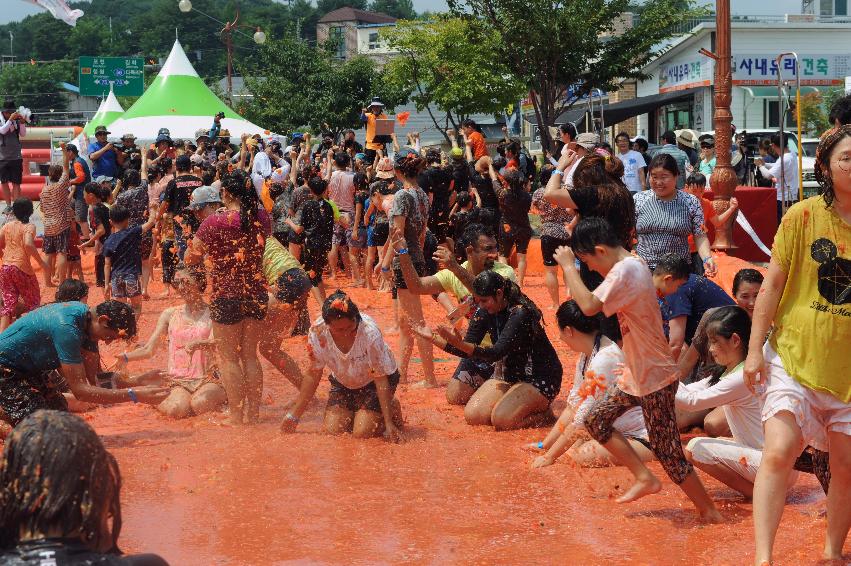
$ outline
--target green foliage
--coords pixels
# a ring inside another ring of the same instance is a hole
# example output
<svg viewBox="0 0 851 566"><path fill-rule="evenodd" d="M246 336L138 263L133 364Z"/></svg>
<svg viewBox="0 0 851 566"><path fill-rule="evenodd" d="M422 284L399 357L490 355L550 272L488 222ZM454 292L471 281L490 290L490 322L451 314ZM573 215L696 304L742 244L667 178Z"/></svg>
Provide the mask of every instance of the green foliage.
<svg viewBox="0 0 851 566"><path fill-rule="evenodd" d="M417 16L412 0L373 0L370 6L371 11L383 13L399 19L407 19L405 20L415 19Z"/></svg>
<svg viewBox="0 0 851 566"><path fill-rule="evenodd" d="M836 88L823 92L815 92L802 95L801 100L801 110L802 132L810 136L817 137L833 126L828 119L830 109L834 102L845 94L841 88Z"/></svg>
<svg viewBox="0 0 851 566"><path fill-rule="evenodd" d="M13 98L17 104L26 106L35 112L46 112L50 110L64 111L67 106L66 100L60 93L59 82L67 81L71 66L62 62L45 65L18 64L5 66L0 73L0 99Z"/></svg>
<svg viewBox="0 0 851 566"><path fill-rule="evenodd" d="M521 98L525 90L521 83L510 78L511 70L498 55L500 37L496 32L470 19L439 17L432 22L400 21L397 26L382 32L383 38L403 55L389 61L385 68L389 81L403 90L411 91L413 100L420 112L432 103L446 114L453 126L457 127L461 120L475 113L498 114ZM435 127L441 132L444 128L435 121Z"/></svg>
<svg viewBox="0 0 851 566"><path fill-rule="evenodd" d="M498 37L494 58L505 62L513 77L531 93L538 123L553 125L560 115L584 95L597 88L607 91L617 90L620 79L631 78L640 79L647 78L640 70L664 48L663 41L671 37L673 29L681 23L704 13L691 2L680 0L656 0L644 3L644 10L638 24L618 35L615 31L620 18L630 9L631 0L465 0L448 0L451 11L456 15L484 22ZM552 141L547 128L542 128L542 145L549 150Z"/></svg>
<svg viewBox="0 0 851 566"><path fill-rule="evenodd" d="M248 119L277 132L286 133L306 127L318 132L326 122L332 131L339 132L346 128L360 128L360 112L363 104L374 96L380 96L390 110L407 101L407 93L390 83L370 59L359 57L341 63L332 59L329 50L315 48L305 42L286 36L283 40L268 41L260 51L256 65L245 68L246 87L254 99L238 104L236 110Z"/></svg>

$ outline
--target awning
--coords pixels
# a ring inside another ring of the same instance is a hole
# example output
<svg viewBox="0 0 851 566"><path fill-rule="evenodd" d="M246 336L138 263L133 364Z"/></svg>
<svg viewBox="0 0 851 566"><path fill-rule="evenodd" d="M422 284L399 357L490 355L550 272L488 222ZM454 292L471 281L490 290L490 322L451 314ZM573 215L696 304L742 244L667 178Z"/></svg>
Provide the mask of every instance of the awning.
<svg viewBox="0 0 851 566"><path fill-rule="evenodd" d="M752 96L755 98L777 98L778 94L778 90L776 86L757 86L735 85L735 86L743 91L748 96ZM802 96L805 95L818 92L825 92L839 87L831 86L819 86L805 85L800 87ZM794 93L794 86L791 92Z"/></svg>
<svg viewBox="0 0 851 566"><path fill-rule="evenodd" d="M690 99L698 90L705 87L697 87L678 91L640 97L615 103L604 102L603 109L605 123L609 125L618 123L633 117L650 112L658 108L672 103ZM587 105L576 105L559 117L556 122L560 124L569 122L577 123L583 120L588 111ZM599 114L598 107L595 103L595 115Z"/></svg>

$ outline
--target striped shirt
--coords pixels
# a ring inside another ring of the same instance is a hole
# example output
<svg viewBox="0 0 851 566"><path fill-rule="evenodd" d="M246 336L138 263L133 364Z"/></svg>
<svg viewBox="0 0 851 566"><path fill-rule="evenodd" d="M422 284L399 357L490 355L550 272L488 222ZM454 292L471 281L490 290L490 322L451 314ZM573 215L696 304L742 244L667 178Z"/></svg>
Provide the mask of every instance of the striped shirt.
<svg viewBox="0 0 851 566"><path fill-rule="evenodd" d="M658 198L652 190L634 194L636 215L637 253L653 270L661 257L672 252L684 258L690 258L688 239L689 234L695 236L704 234L704 216L699 200L692 195L679 190L671 201L665 201Z"/></svg>
<svg viewBox="0 0 851 566"><path fill-rule="evenodd" d="M58 182L46 185L40 196L40 207L43 220L45 236L57 236L69 228L73 218L73 214L70 203L69 188L69 173L64 172Z"/></svg>

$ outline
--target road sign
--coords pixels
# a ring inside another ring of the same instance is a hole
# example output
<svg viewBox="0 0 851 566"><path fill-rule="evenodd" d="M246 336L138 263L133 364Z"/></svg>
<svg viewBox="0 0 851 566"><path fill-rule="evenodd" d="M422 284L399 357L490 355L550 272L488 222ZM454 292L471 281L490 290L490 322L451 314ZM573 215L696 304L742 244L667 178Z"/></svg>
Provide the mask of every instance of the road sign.
<svg viewBox="0 0 851 566"><path fill-rule="evenodd" d="M80 94L84 96L104 96L109 93L111 83L116 96L142 96L144 89L144 59L140 57L102 57L80 56L79 61L79 80Z"/></svg>

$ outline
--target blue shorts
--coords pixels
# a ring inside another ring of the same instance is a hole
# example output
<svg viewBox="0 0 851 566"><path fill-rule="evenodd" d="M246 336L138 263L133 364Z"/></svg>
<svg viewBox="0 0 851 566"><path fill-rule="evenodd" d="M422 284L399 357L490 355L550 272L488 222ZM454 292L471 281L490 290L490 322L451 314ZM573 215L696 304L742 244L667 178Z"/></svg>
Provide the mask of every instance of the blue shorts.
<svg viewBox="0 0 851 566"><path fill-rule="evenodd" d="M112 297L116 299L123 298L132 298L141 295L141 288L139 275L133 274L112 274L110 279Z"/></svg>
<svg viewBox="0 0 851 566"><path fill-rule="evenodd" d="M346 230L346 240L350 248L363 249L367 247L368 241L367 243L368 236L366 228L361 227L356 231L349 229Z"/></svg>

